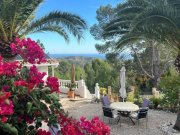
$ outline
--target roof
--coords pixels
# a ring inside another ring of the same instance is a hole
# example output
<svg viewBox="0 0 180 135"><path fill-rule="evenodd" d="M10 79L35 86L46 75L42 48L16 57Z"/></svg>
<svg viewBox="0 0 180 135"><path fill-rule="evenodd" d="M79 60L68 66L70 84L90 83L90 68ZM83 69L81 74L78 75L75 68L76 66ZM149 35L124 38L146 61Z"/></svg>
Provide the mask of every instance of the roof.
<svg viewBox="0 0 180 135"><path fill-rule="evenodd" d="M39 66L58 66L59 64L59 62L55 59L51 58L48 54L45 54L45 57L47 61L46 63L36 64L33 65ZM16 58L17 61L23 61L23 58L19 55L17 55ZM27 62L25 64L26 66L30 66L33 64L31 64Z"/></svg>
<svg viewBox="0 0 180 135"><path fill-rule="evenodd" d="M16 60L20 61L24 59L19 55L17 55L16 58ZM45 54L46 61L47 60L51 59L49 60L53 59L47 54Z"/></svg>

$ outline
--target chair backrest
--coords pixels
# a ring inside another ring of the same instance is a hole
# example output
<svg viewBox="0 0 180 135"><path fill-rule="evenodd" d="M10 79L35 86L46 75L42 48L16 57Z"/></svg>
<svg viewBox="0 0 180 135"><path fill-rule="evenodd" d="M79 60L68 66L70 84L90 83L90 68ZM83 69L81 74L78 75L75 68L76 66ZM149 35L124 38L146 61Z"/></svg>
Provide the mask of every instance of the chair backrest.
<svg viewBox="0 0 180 135"><path fill-rule="evenodd" d="M150 101L149 100L145 98L144 100L143 98L143 104L142 102L141 107L149 107Z"/></svg>
<svg viewBox="0 0 180 135"><path fill-rule="evenodd" d="M106 117L113 118L114 116L113 117L113 113L112 109L107 107L103 106L103 115Z"/></svg>
<svg viewBox="0 0 180 135"><path fill-rule="evenodd" d="M148 113L148 108L142 108L144 109L140 109L138 113L137 119L139 119L146 118Z"/></svg>
<svg viewBox="0 0 180 135"><path fill-rule="evenodd" d="M102 98L102 102L103 106L110 106L110 102L108 96L103 96Z"/></svg>

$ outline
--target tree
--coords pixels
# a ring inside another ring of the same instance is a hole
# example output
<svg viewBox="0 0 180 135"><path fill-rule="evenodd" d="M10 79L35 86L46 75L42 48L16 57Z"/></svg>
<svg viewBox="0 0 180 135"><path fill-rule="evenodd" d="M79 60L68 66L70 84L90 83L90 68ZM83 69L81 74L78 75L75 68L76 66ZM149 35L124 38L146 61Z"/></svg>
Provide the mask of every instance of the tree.
<svg viewBox="0 0 180 135"><path fill-rule="evenodd" d="M179 1L175 0L161 0L157 1L153 0L148 1L146 0L129 0L124 3L117 6L116 14L113 20L107 25L103 29L103 34L102 34L104 39L108 39L104 45L96 45L96 48L105 52L110 50L111 51L122 51L125 47L129 46L133 46L140 42L145 41L150 41L158 44L160 47L162 44L169 45L173 48L179 53L179 43L180 39L179 32L179 20L178 22L179 14ZM180 70L179 57L180 55L178 56L175 63ZM177 129L180 129L178 126L180 121L178 119L174 127ZM117 41L116 43L112 43L112 41ZM158 66L158 60L156 66L156 69ZM143 70L142 66L141 67ZM180 111L179 114L180 116Z"/></svg>
<svg viewBox="0 0 180 135"><path fill-rule="evenodd" d="M108 55L121 53L120 54L124 53L122 52L127 49L132 52L135 59L136 57L137 62L135 66L139 69L143 71L142 72L153 80L154 87L157 87L161 74L159 71L163 71L165 70L161 70L162 64L165 68L171 60L172 59L168 59L164 62L161 61L161 54L165 54L162 51L161 47L159 47L159 43L156 42L152 40L144 40L142 43L142 40L130 45L125 44L119 47L117 47L117 45L116 41L122 36L129 32L130 26L130 22L139 14L142 9L136 10L137 6L134 10L130 10L126 9L128 11L124 11L126 7L127 6L123 6L123 4L119 4L116 8L111 8L112 13L107 11L109 6L101 7L97 10L98 26L102 29L93 29L91 30L95 30L90 33L94 36L93 32L98 33L97 31L101 32L101 40L105 41L105 43L96 45L96 49L101 53L105 53ZM139 52L143 52L146 48L152 48L152 49L149 53L151 57L148 57L148 61L150 61L150 63L148 63L152 66L147 65L146 67L143 66L143 62L141 58L138 56ZM134 2L138 5L143 5L141 1ZM106 20L102 18L109 18L108 21L103 21ZM147 4L143 4L146 8ZM99 39L95 36L94 35L95 39ZM108 16L113 16L111 17L105 17ZM130 14L125 14L128 12ZM107 10L102 10L102 9L106 9Z"/></svg>
<svg viewBox="0 0 180 135"><path fill-rule="evenodd" d="M157 2L158 1L150 0L151 1L143 0L128 0L127 2L119 6L119 11L117 17L107 25L104 29L104 37L108 37L112 36L117 38L119 35L118 42L115 43L117 49L122 48L125 46L134 44L135 43L140 41L142 41L152 40L161 44L157 45L160 46L163 44L167 44L166 45L171 43L171 47L177 49L178 49L179 33L179 23L178 19L180 10L178 7L180 2L175 0L161 0ZM124 26L123 28L125 22L127 23L125 28ZM124 29L128 32L124 33L123 34ZM123 17L126 16L125 18Z"/></svg>
<svg viewBox="0 0 180 135"><path fill-rule="evenodd" d="M71 79L71 63L67 62L69 61L63 60L61 62L60 60L58 67L54 70L56 70L56 76L63 79Z"/></svg>
<svg viewBox="0 0 180 135"><path fill-rule="evenodd" d="M70 61L66 60L61 60L59 63L58 67L56 68L55 69L55 76L62 79L70 80L71 78L71 65L74 64ZM84 80L86 77L85 71L84 71L83 67L76 65L75 66L75 80L80 80L81 76L82 76Z"/></svg>
<svg viewBox="0 0 180 135"><path fill-rule="evenodd" d="M11 53L10 44L12 42L14 42L16 37L22 38L27 35L33 33L38 32L42 32L46 31L55 32L62 36L68 43L69 40L69 33L73 33L71 34L76 37L78 40L82 38L83 30L87 28L85 21L78 16L67 12L55 11L51 12L48 14L40 18L36 19L35 18L35 12L36 10L43 1L44 0L1 0L0 3L0 15L1 13L0 20L0 51L1 55L5 58L9 58L13 57Z"/></svg>
<svg viewBox="0 0 180 135"><path fill-rule="evenodd" d="M110 20L112 20L114 12L114 10L110 4L109 4L105 6L101 6L96 12L97 15L96 18L98 20L98 24L94 24L90 29L90 32L93 37L98 40L99 40L103 38L102 36L103 28L106 24L110 22Z"/></svg>
<svg viewBox="0 0 180 135"><path fill-rule="evenodd" d="M76 74L76 77L75 75L76 80L80 80L82 76L82 79L85 79L86 77L86 76L85 72L83 68L79 66L76 66L75 70Z"/></svg>
<svg viewBox="0 0 180 135"><path fill-rule="evenodd" d="M96 83L99 83L100 87L104 87L107 88L108 86L112 86L113 91L116 92L119 90L119 72L116 72L111 65L107 62L103 60L98 59L94 59L90 64L86 64L84 69L87 76L86 79L86 83L88 87L91 92L94 92L94 88Z"/></svg>
<svg viewBox="0 0 180 135"><path fill-rule="evenodd" d="M180 14L180 1L178 0L161 0L157 1L153 0L128 0L128 1L121 5L118 13L118 17L107 25L107 26L104 30L104 36L110 36L117 37L117 35L121 35L118 40L116 44L116 48L121 48L125 45L130 45L137 42L144 40L151 40L160 43L159 46L160 45L164 44L169 45L178 53L177 57L175 61L175 65L180 73L180 24L179 20ZM174 126L175 129L180 130L180 110L179 108L178 115L176 122ZM126 28L123 24L126 22L129 22ZM124 33L123 35L123 33L124 29L128 31Z"/></svg>
<svg viewBox="0 0 180 135"><path fill-rule="evenodd" d="M92 63L87 63L84 67L84 68L86 75L86 81L85 79L86 83L86 84L88 88L91 92L94 92L95 82L96 84L95 80L95 76L96 78L95 73L92 67Z"/></svg>

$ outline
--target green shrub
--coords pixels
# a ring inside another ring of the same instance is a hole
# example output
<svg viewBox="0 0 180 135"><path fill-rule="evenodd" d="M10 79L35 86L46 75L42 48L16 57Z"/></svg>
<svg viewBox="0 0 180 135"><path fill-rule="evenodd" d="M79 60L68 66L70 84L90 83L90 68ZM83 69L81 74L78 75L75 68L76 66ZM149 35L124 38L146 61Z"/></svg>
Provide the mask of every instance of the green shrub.
<svg viewBox="0 0 180 135"><path fill-rule="evenodd" d="M156 109L161 102L161 99L153 96L153 98L152 96L149 100L152 102L153 108L155 108Z"/></svg>
<svg viewBox="0 0 180 135"><path fill-rule="evenodd" d="M177 72L176 71L171 69L167 74L167 75L162 78L160 84L161 91L162 91L164 95L162 99L162 105L169 108L173 110L176 109L178 102L178 95L180 87L180 78Z"/></svg>
<svg viewBox="0 0 180 135"><path fill-rule="evenodd" d="M138 90L136 90L135 93L130 92L127 97L127 101L130 102L132 102L138 105L142 105L141 104L143 101L142 96L141 98Z"/></svg>
<svg viewBox="0 0 180 135"><path fill-rule="evenodd" d="M140 97L140 95L139 90L136 90L134 94L134 103L140 106L141 105L143 101L142 97Z"/></svg>
<svg viewBox="0 0 180 135"><path fill-rule="evenodd" d="M100 87L100 94L105 95L103 94L107 94L107 88Z"/></svg>
<svg viewBox="0 0 180 135"><path fill-rule="evenodd" d="M134 104L134 93L130 92L127 97L127 101L129 102L133 102Z"/></svg>

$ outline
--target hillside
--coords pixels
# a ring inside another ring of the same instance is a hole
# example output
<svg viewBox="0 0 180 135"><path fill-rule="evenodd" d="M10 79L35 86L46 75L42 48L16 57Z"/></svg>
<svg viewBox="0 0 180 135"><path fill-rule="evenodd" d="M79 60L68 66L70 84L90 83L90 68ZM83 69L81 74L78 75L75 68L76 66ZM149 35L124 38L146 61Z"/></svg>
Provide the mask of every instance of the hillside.
<svg viewBox="0 0 180 135"><path fill-rule="evenodd" d="M78 66L83 67L85 67L83 66L87 63L89 63L93 60L98 58L90 57L76 56L67 56L69 57L58 58L56 59L60 62L64 60L70 62L68 63L72 63Z"/></svg>

